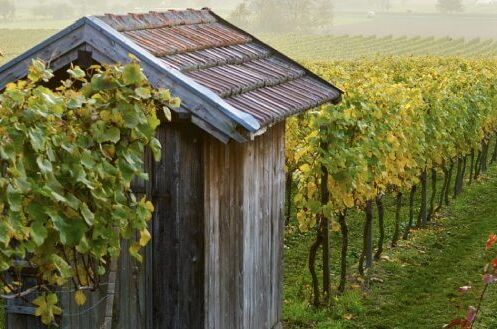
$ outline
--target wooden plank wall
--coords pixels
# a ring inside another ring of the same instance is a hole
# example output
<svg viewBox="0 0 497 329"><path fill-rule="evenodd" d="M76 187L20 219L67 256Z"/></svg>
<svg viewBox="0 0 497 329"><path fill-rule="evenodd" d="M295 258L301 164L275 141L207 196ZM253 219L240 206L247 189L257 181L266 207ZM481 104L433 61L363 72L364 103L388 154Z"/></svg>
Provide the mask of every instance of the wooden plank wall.
<svg viewBox="0 0 497 329"><path fill-rule="evenodd" d="M203 194L201 138L203 133L193 125L186 123L179 123L160 127L156 136L162 144L163 151L160 162L152 161L149 154L147 164L151 179L146 185L136 183L134 188L148 194L155 206L155 213L149 229L153 238L146 251L143 264L139 264L129 255L127 246L123 245L119 264L117 297L114 307L114 317L113 328L126 329L194 329L203 327L203 297L204 271L203 250L204 246L203 235Z"/></svg>
<svg viewBox="0 0 497 329"><path fill-rule="evenodd" d="M91 329L95 328L95 325L100 323L102 318L103 312L105 308L106 294L105 292L106 286L102 286L97 292L87 292L87 303L82 306L78 306L74 301L72 290L75 288L71 285L65 290L59 294L61 304L64 310L64 314L61 329L68 329L76 328L81 329Z"/></svg>
<svg viewBox="0 0 497 329"><path fill-rule="evenodd" d="M117 288L114 306L113 329L267 329L280 328L282 297L282 269L284 189L284 123L275 126L265 134L246 144L231 143L226 145L202 132L191 124L184 123L160 127L157 136L164 148L160 162L150 162L151 182L141 186L141 193L148 193L157 209L151 224L152 242L146 251L144 264L139 264L130 257L125 243L119 260ZM73 301L72 294L62 293L61 298L66 310L62 329L100 329L105 308L106 285L99 291L90 295L88 305L79 308ZM9 329L37 328L32 321L32 317L16 315L17 325L11 316Z"/></svg>
<svg viewBox="0 0 497 329"><path fill-rule="evenodd" d="M152 280L153 326L146 327L152 329L190 329L203 328L203 319L204 249L203 230L204 214L203 210L202 145L201 140L203 133L193 125L185 124L168 125L168 129L161 129L157 136L163 146L162 160L154 164L152 197L156 209L153 221L152 239L153 259L151 270Z"/></svg>
<svg viewBox="0 0 497 329"><path fill-rule="evenodd" d="M132 242L123 240L118 264L116 293L114 302L112 328L133 329L146 329L151 328L152 318L152 275L151 271L153 259L153 247L151 243L146 247L143 253L143 262L140 263L129 254L128 249ZM145 171L149 173L150 181L136 180L132 184L132 188L138 198L145 196L150 200L152 197L152 190L154 186L154 170L155 168L150 150L147 150L145 157ZM153 233L153 219L149 225L149 231ZM166 128L163 126L158 129L163 135Z"/></svg>
<svg viewBox="0 0 497 329"><path fill-rule="evenodd" d="M285 180L284 169L284 144L285 128L283 123L272 128L265 134L246 144L222 144L212 138L208 138L204 144L205 200L205 239L207 243L205 248L206 266L205 288L206 302L205 306L206 320L205 329L265 329L280 328L282 299L282 258L284 221L283 217Z"/></svg>

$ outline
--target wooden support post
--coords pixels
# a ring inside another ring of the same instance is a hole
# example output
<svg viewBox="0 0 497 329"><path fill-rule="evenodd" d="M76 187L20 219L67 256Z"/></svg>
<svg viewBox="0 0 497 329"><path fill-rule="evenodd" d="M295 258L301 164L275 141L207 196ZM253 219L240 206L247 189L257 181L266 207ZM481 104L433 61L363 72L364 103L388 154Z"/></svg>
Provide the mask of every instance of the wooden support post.
<svg viewBox="0 0 497 329"><path fill-rule="evenodd" d="M373 227L373 208L372 201L369 201L366 206L366 261L366 268L368 268L372 267L373 261L373 233L372 235Z"/></svg>
<svg viewBox="0 0 497 329"><path fill-rule="evenodd" d="M117 267L118 259L111 259L109 276L108 277L108 281L105 310L104 318L103 323L101 329L112 329L113 314L114 304L114 300L116 289L117 271Z"/></svg>

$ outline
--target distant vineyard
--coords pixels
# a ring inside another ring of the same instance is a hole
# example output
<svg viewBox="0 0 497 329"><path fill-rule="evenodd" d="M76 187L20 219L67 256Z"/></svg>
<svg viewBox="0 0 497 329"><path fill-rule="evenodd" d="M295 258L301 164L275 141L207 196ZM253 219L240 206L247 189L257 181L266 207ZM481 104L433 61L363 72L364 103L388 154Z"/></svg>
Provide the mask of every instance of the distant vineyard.
<svg viewBox="0 0 497 329"><path fill-rule="evenodd" d="M3 55L3 57L0 57L0 64L4 63L8 60L13 58L17 55L35 45L55 32L54 30L26 30L22 29L16 30L0 29L0 51Z"/></svg>
<svg viewBox="0 0 497 329"><path fill-rule="evenodd" d="M309 35L305 36L299 35L281 35L269 34L263 36L263 40L292 57L299 60L312 61L328 61L332 59L350 59L374 56L393 56L400 55L404 56L419 55L448 56L459 56L471 58L497 56L497 40L485 39L487 40L478 39L466 40L462 38L457 39L449 38L421 37L391 37L357 36ZM16 30L0 29L0 51L5 56L0 58L0 65L54 33L54 30Z"/></svg>
<svg viewBox="0 0 497 329"><path fill-rule="evenodd" d="M421 37L386 37L364 36L335 36L329 35L323 36L311 35L307 36L295 35L276 36L272 35L266 35L264 40L270 44L294 58L307 61L328 61L332 59L349 59L372 56L412 56L421 55L444 56L458 56L471 58L478 57L488 57L497 56L497 40L486 39L488 40L474 39L470 40L449 38Z"/></svg>

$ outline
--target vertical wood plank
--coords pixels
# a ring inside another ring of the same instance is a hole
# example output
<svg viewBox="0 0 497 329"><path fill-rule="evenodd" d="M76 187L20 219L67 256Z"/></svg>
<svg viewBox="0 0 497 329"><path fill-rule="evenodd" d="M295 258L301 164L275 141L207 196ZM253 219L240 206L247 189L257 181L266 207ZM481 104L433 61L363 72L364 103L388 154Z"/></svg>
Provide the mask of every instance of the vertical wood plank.
<svg viewBox="0 0 497 329"><path fill-rule="evenodd" d="M204 280L204 243L203 184L203 173L202 168L203 164L202 145L200 138L200 131L186 126L181 128L180 133L181 138L180 157L179 204L178 224L179 256L179 280L180 288L179 292L180 322L179 327L187 329L202 328L204 320L203 312L204 297L203 290Z"/></svg>
<svg viewBox="0 0 497 329"><path fill-rule="evenodd" d="M205 312L208 320L203 328L210 329L251 329L272 328L279 325L281 320L282 286L283 213L284 187L284 123L272 128L265 134L246 144L222 144L211 138L206 139L204 149L205 164L204 171L204 196L206 223L205 236L206 246L205 250L206 268L205 288L206 304Z"/></svg>
<svg viewBox="0 0 497 329"><path fill-rule="evenodd" d="M201 132L191 124L172 124L159 130L158 137L164 149L160 163L154 165L154 178L152 194L156 208L153 229L153 241L152 280L153 328L192 329L203 327L204 321L204 226L202 154L202 144L199 139Z"/></svg>
<svg viewBox="0 0 497 329"><path fill-rule="evenodd" d="M154 163L154 176L152 196L155 209L153 224L152 242L154 251L154 258L152 264L152 278L153 286L152 290L153 306L153 328L160 328L159 325L169 328L174 329L173 324L176 320L177 291L177 286L173 283L177 281L177 242L175 229L175 215L177 212L176 205L177 196L175 188L179 169L175 160L178 156L178 148L177 135L172 134L164 127L160 127L157 133L157 137L166 151L162 153L161 159L158 163ZM166 257L160 257L160 251L167 251Z"/></svg>

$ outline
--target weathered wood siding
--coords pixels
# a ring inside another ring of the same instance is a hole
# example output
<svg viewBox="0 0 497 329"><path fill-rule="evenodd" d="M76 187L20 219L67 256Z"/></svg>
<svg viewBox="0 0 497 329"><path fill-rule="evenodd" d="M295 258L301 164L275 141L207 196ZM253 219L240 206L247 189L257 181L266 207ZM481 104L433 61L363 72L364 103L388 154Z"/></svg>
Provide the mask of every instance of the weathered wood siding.
<svg viewBox="0 0 497 329"><path fill-rule="evenodd" d="M153 325L146 329L189 329L200 328L203 323L203 284L204 270L203 251L204 247L203 224L204 220L203 207L203 183L201 130L190 124L183 125L171 125L159 131L158 136L164 150L161 161L154 164L152 198L156 209L153 221L152 239L153 259L150 270L152 274L152 306Z"/></svg>
<svg viewBox="0 0 497 329"><path fill-rule="evenodd" d="M204 329L271 329L280 327L282 298L282 254L284 221L283 217L285 180L284 169L284 124L279 124L252 142L241 144L233 143L225 145L210 137L204 142L205 204L205 245L206 268L205 287L206 301L205 305L206 319Z"/></svg>
<svg viewBox="0 0 497 329"><path fill-rule="evenodd" d="M128 242L123 242L121 255L118 264L112 329L271 329L280 327L282 298L282 268L284 189L284 124L277 125L252 142L241 144L233 142L225 145L189 123L178 123L160 127L157 136L164 148L160 162L151 161L147 156L147 170L151 175L150 183L136 182L133 187L140 195L148 194L156 208L151 225L152 241L146 250L143 264L138 263L128 254ZM62 329L101 329L108 297L108 285L103 285L99 291L88 294L88 303L82 307L75 305L72 293L62 292L60 296L65 312ZM26 329L45 328L31 315L11 314L8 318L8 329Z"/></svg>
<svg viewBox="0 0 497 329"><path fill-rule="evenodd" d="M121 255L118 262L117 281L114 304L113 329L186 329L203 328L204 318L204 254L203 201L202 138L204 134L197 127L187 123L180 123L160 126L157 136L163 147L162 158L158 163L147 158L147 171L151 174L149 183L135 182L134 189L138 195L148 194L156 208L151 225L152 241L146 249L144 262L140 264L129 255L127 241L123 242ZM67 329L98 329L102 327L107 299L108 284L104 284L97 292L87 293L88 303L80 308L74 303L71 287L59 294L65 313L61 328ZM8 329L28 329L45 328L36 317L32 316L33 308L28 309L12 305L11 311L16 312L8 315ZM24 315L18 312L31 312Z"/></svg>
<svg viewBox="0 0 497 329"><path fill-rule="evenodd" d="M118 268L116 296L114 304L114 314L113 329L187 329L202 328L204 323L203 304L204 267L203 202L202 140L203 134L199 129L189 123L180 123L161 126L156 134L163 147L161 161L155 162L148 157L146 163L150 178L150 182L135 182L134 188L140 195L147 194L152 200L156 209L150 227L152 240L145 253L144 262L140 264L128 254L128 242L123 242ZM92 329L99 328L102 322L105 303L97 309L89 313L71 320L68 328L81 329ZM68 311L72 313L82 311L71 301L67 299Z"/></svg>

